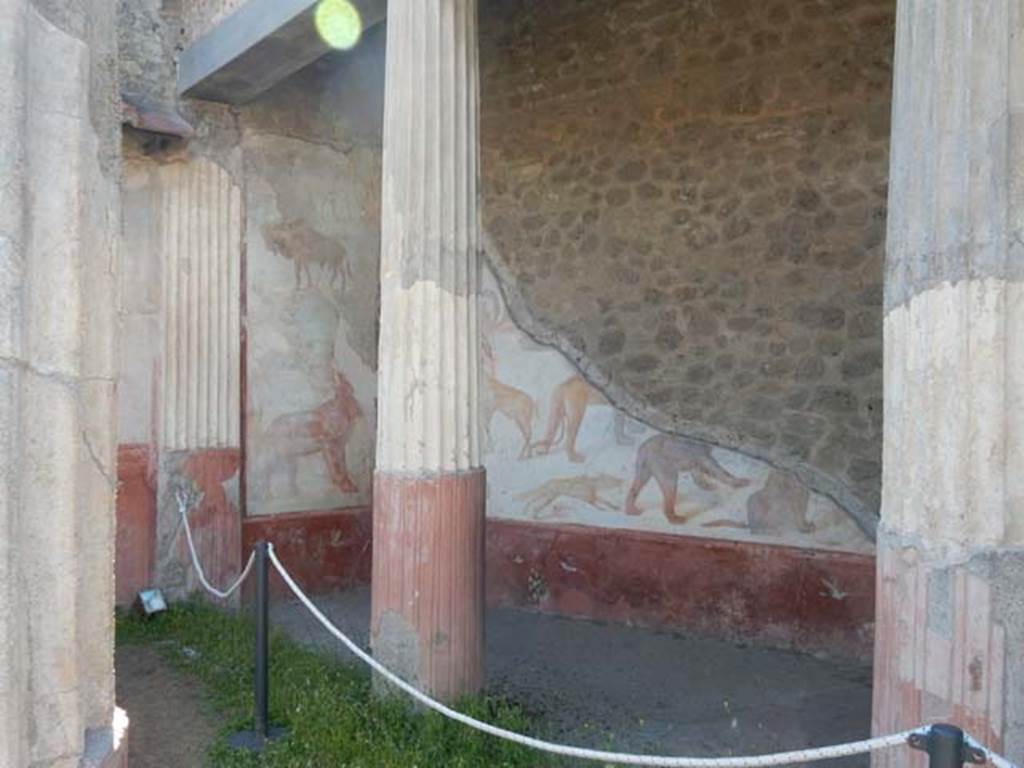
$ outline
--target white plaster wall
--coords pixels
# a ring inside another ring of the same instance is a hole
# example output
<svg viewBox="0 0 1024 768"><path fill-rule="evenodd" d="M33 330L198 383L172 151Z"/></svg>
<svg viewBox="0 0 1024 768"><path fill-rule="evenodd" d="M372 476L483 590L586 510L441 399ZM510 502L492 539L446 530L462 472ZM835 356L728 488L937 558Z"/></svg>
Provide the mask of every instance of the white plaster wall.
<svg viewBox="0 0 1024 768"><path fill-rule="evenodd" d="M150 162L136 158L126 159L123 170L122 193L122 226L121 251L124 255L120 280L120 315L122 331L119 348L118 394L118 441L123 444L149 444L157 434L157 409L160 385L162 342L162 278L158 211L160 198L155 166Z"/></svg>
<svg viewBox="0 0 1024 768"><path fill-rule="evenodd" d="M346 155L329 146L264 133L248 132L244 140L247 181L247 349L248 353L247 444L248 513L254 515L344 507L370 503L376 387L376 375L363 337L376 331L373 327L355 327L346 314L353 304L375 303L378 237L376 220L379 158L372 149L355 149Z"/></svg>

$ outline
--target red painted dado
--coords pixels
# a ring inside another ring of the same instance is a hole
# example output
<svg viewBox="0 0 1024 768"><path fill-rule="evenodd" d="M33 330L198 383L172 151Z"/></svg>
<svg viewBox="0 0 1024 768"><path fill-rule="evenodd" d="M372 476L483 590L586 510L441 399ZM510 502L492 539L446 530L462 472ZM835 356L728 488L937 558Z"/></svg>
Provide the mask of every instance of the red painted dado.
<svg viewBox="0 0 1024 768"><path fill-rule="evenodd" d="M215 585L226 585L236 578L241 566L241 513L235 500L229 497L225 485L238 484L241 457L239 448L194 450L184 460L180 470L204 495L198 507L190 512L189 519L198 554L208 579ZM182 563L190 563L190 557L184 535L177 540L177 556Z"/></svg>
<svg viewBox="0 0 1024 768"><path fill-rule="evenodd" d="M1003 736L1012 715L1005 711L1006 668L1020 647L1006 630L1013 625L1000 610L992 570L983 562L938 565L917 549L888 543L883 536L878 547L878 608L874 676L873 731L879 734L903 730L926 722L948 722L957 724L996 752L1004 749ZM874 768L906 765L897 756L879 752L872 761ZM926 765L925 758L917 757L915 765Z"/></svg>
<svg viewBox="0 0 1024 768"><path fill-rule="evenodd" d="M486 595L489 603L560 615L682 630L773 646L864 659L871 658L874 615L875 564L874 557L787 547L576 526L541 525L491 519L486 522ZM250 518L243 522L243 550L247 553L258 539L273 541L280 556L306 591L320 594L370 582L372 513L367 507ZM287 588L274 577L272 593L284 597Z"/></svg>
<svg viewBox="0 0 1024 768"><path fill-rule="evenodd" d="M246 518L242 525L242 547L245 558L258 540L265 540L274 544L275 552L307 593L326 593L369 583L371 572L371 545L372 513L368 507L292 513ZM291 594L275 572L271 581L272 595L282 596Z"/></svg>
<svg viewBox="0 0 1024 768"><path fill-rule="evenodd" d="M480 689L483 683L485 475L484 469L426 475L413 475L376 471L374 486L372 603L370 637L375 656L433 695L449 701Z"/></svg>
<svg viewBox="0 0 1024 768"><path fill-rule="evenodd" d="M579 526L536 524L490 519L486 523L486 595L489 603L560 615L690 631L772 646L861 658L871 658L874 615L875 567L874 557L779 546ZM196 452L183 467L205 493L203 505L191 514L198 547L214 583L225 584L233 578L256 540L267 539L306 591L321 594L371 582L373 515L367 507L243 518L224 493L222 484L238 471L238 450ZM119 451L117 602L126 605L151 578L155 535L155 499L150 450L145 446L125 445ZM382 588L401 591L395 572L382 569ZM406 504L403 488L390 487L393 504ZM273 575L272 594L285 597L288 589Z"/></svg>
<svg viewBox="0 0 1024 768"><path fill-rule="evenodd" d="M118 447L117 465L118 487L116 505L115 591L117 605L124 606L130 605L138 591L150 586L153 574L156 531L156 508L155 475L150 445L125 444Z"/></svg>
<svg viewBox="0 0 1024 768"><path fill-rule="evenodd" d="M491 604L525 607L554 614L685 630L771 646L868 659L872 652L875 568L873 557L778 546L565 525L539 525L489 519L487 537L487 597Z"/></svg>

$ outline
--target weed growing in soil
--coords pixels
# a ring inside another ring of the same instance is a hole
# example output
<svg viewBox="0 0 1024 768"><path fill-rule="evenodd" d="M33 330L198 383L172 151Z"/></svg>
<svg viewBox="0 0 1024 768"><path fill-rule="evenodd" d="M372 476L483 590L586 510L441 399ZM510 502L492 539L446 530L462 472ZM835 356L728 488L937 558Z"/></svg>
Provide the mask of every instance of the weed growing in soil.
<svg viewBox="0 0 1024 768"><path fill-rule="evenodd" d="M186 602L148 620L120 614L117 621L117 644L142 643L158 645L176 666L198 677L208 687L214 703L225 715L228 723L211 749L208 763L216 768L250 768L261 765L276 768L518 768L558 765L546 756L479 733L431 712L416 712L404 699L372 696L370 675L365 671L304 647L277 633L271 639L271 722L287 727L287 737L269 746L261 757L233 750L226 745L229 733L251 727L253 638L250 621L243 615L234 615L198 602ZM531 724L517 707L499 699L481 698L461 702L459 709L480 719L517 732L528 732Z"/></svg>

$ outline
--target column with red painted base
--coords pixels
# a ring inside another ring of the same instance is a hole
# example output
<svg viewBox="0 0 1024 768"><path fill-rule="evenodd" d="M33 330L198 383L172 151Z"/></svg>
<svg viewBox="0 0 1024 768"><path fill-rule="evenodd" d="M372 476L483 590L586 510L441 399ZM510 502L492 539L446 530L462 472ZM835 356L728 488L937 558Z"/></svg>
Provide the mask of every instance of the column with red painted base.
<svg viewBox="0 0 1024 768"><path fill-rule="evenodd" d="M877 734L935 721L951 721L1016 761L1024 758L1024 425L1024 37L1024 0L987 0L981 4L950 0L899 0L897 20L885 306L885 421L882 519L879 533L874 704L874 728ZM924 758L894 751L875 755L875 767L924 764Z"/></svg>
<svg viewBox="0 0 1024 768"><path fill-rule="evenodd" d="M376 657L425 690L447 701L479 690L483 683L483 637L484 473L480 461L478 405L479 355L477 322L478 272L478 81L476 0L394 0L389 4L384 134L377 467L375 482L371 646Z"/></svg>

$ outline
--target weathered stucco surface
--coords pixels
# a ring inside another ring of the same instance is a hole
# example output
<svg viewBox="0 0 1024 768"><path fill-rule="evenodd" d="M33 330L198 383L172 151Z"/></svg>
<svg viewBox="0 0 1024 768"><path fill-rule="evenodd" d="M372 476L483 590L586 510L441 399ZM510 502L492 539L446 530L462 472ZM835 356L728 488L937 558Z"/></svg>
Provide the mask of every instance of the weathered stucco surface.
<svg viewBox="0 0 1024 768"><path fill-rule="evenodd" d="M179 20L182 43L186 44L206 34L220 21L245 4L246 0L168 0L165 4L168 8Z"/></svg>
<svg viewBox="0 0 1024 768"><path fill-rule="evenodd" d="M479 83L476 0L420 0L390 4L387 25L387 70L384 104L381 221L378 423L374 482L373 559L370 641L375 656L432 695L446 702L479 693L484 686L484 571L485 479L480 447L479 248Z"/></svg>
<svg viewBox="0 0 1024 768"><path fill-rule="evenodd" d="M741 453L661 433L627 416L586 381L559 350L537 344L510 319L495 277L487 270L483 278L481 335L483 456L488 472L488 516L541 524L572 524L873 554L873 540L858 527L857 521L830 498L810 491L795 475Z"/></svg>
<svg viewBox="0 0 1024 768"><path fill-rule="evenodd" d="M371 499L376 411L377 324L379 298L381 120L383 92L384 29L370 32L354 52L329 56L275 88L239 112L246 193L247 282L246 287L248 369L246 406L247 508L250 515L367 505Z"/></svg>
<svg viewBox="0 0 1024 768"><path fill-rule="evenodd" d="M241 109L177 98L167 84L191 24L229 10L224 4L159 3L154 0L120 6L121 71L124 91L152 108L184 116L196 133L189 141L161 140L134 130L127 133L125 249L133 254L133 267L126 281L130 329L122 349L121 442L156 446L168 455L151 457L158 475L154 490L158 510L156 579L175 592L189 585L174 490L206 480L223 507L216 511L205 501L194 520L201 551L215 573L229 576L237 558L213 539L220 535L238 541L242 504L253 515L367 504L370 496L375 417L380 191L380 144L383 89L383 27L367 33L357 51L328 56ZM244 448L246 461L233 470L234 493L222 494L213 478L227 471L223 450Z"/></svg>
<svg viewBox="0 0 1024 768"><path fill-rule="evenodd" d="M252 514L334 508L369 503L371 489L374 403L376 391L375 352L359 335L371 335L375 323L366 314L349 334L347 320L358 306L369 311L376 306L376 258L368 258L378 247L377 224L366 219L367 192L377 188L375 174L379 173L379 152L357 149L346 156L329 147L280 136L247 132L244 143L247 161L248 219L247 303L249 372L247 405L249 509Z"/></svg>
<svg viewBox="0 0 1024 768"><path fill-rule="evenodd" d="M880 483L882 246L885 228L889 96L894 2L890 0L797 0L760 3L659 0L603 0L585 3L483 2L481 33L485 224L493 243L490 257L509 286L513 312L531 331L567 351L611 399L658 428L707 439L789 469L869 522L877 510Z"/></svg>
<svg viewBox="0 0 1024 768"><path fill-rule="evenodd" d="M115 423L118 192L119 152L116 92L116 44L113 3L101 0L73 4L3 0L0 4L0 529L0 766L76 768L84 754L103 761L115 747L112 607L116 430Z"/></svg>
<svg viewBox="0 0 1024 768"><path fill-rule="evenodd" d="M170 50L178 41L181 32L172 13L167 7L170 3L159 0L118 0L117 17L119 85L122 92L130 96L144 96L155 104L172 105L175 100L175 60Z"/></svg>
<svg viewBox="0 0 1024 768"><path fill-rule="evenodd" d="M1024 641L1024 351L1024 293L1021 240L1024 229L1024 137L1020 96L1024 58L1024 1L998 0L982 4L901 0L897 21L885 326L886 403L882 516L879 541L879 592L876 643L874 728L885 732L922 719L959 722L978 739L1018 761L1024 752L1024 676L1019 649ZM877 766L899 764L890 757L878 757Z"/></svg>
<svg viewBox="0 0 1024 768"><path fill-rule="evenodd" d="M118 514L131 515L147 530L150 563L135 563L136 553L121 552L118 577L127 578L131 567L151 577L136 588L158 584L172 597L181 597L197 584L186 565L188 557L175 493L183 488L204 496L190 514L198 549L210 577L219 583L233 576L240 562L240 495L242 198L236 175L227 169L237 162L237 151L208 156L179 144L155 153L147 136L131 131L124 140L122 252L130 256L121 277L122 329L118 378L119 439L124 455L142 463L144 484L135 490L137 509ZM139 471L131 463L119 468L119 479L129 489ZM119 599L131 601L131 592L119 583ZM122 529L122 542L136 541Z"/></svg>

